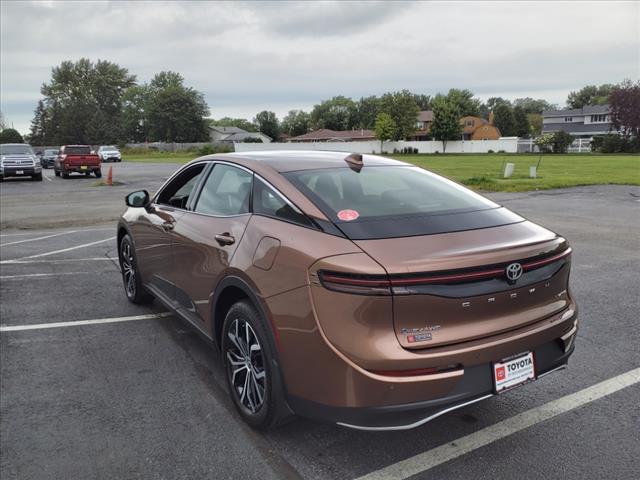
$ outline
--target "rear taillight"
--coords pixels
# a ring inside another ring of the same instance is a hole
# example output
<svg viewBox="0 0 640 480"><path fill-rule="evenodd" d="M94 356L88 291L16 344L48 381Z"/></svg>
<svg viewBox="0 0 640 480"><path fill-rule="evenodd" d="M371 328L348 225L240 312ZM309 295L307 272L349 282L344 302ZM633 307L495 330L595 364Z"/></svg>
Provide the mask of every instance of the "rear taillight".
<svg viewBox="0 0 640 480"><path fill-rule="evenodd" d="M347 293L365 295L391 295L391 285L386 275L372 275L354 274L339 272L318 271L318 276L323 286L330 290Z"/></svg>

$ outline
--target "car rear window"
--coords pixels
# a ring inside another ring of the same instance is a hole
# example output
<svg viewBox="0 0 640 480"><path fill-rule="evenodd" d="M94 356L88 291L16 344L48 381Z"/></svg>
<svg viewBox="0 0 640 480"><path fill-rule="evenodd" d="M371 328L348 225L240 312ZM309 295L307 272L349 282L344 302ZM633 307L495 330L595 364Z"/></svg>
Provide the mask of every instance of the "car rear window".
<svg viewBox="0 0 640 480"><path fill-rule="evenodd" d="M68 155L88 155L92 152L91 151L89 146L66 146L64 149L64 153Z"/></svg>
<svg viewBox="0 0 640 480"><path fill-rule="evenodd" d="M289 172L283 174L306 195L349 237L355 239L389 238L403 236L422 235L489 227L523 220L493 202L451 181L420 168L411 166L366 166L359 171L348 168L335 168Z"/></svg>

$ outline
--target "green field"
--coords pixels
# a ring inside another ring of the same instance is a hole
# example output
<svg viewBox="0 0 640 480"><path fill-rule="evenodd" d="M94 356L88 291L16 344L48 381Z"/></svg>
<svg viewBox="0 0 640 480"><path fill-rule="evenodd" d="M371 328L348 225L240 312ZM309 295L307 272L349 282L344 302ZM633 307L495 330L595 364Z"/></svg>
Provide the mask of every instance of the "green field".
<svg viewBox="0 0 640 480"><path fill-rule="evenodd" d="M521 155L511 154L478 154L476 155L392 155L393 157L430 170L464 184L474 189L492 191L522 191L568 187L598 184L625 184L640 185L640 155L571 154L559 155L537 155L525 154ZM501 174L507 162L516 164L514 174L510 179L503 179ZM537 178L533 179L529 178L529 166L537 165L540 159Z"/></svg>
<svg viewBox="0 0 640 480"><path fill-rule="evenodd" d="M523 191L600 184L613 184L640 185L640 155L573 154L540 156L529 154L495 154L433 155L421 154L411 155L395 154L390 156L430 170L462 183L474 189L489 191ZM144 162L184 163L198 156L196 154L182 153L162 153L154 152L149 154L125 155L125 161ZM515 163L515 173L510 179L503 179L501 175L506 162ZM528 178L529 166L537 165L540 158L537 179Z"/></svg>

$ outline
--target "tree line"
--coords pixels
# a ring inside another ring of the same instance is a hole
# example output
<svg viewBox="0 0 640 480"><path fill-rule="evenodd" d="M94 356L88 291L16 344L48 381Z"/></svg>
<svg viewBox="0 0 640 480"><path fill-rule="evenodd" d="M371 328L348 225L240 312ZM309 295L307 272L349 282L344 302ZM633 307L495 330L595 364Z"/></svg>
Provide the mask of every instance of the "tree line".
<svg viewBox="0 0 640 480"><path fill-rule="evenodd" d="M276 140L286 136L294 137L319 129L343 130L372 129L380 140L398 140L410 138L416 132L416 117L420 110L433 110L434 117L428 137L443 141L459 139L461 134L460 119L465 116L477 116L493 122L503 136L536 137L542 130L542 111L559 108L545 100L528 97L511 100L494 96L482 102L471 90L451 88L446 94L430 95L403 90L353 99L339 95L316 104L311 111L291 110L280 120L273 111L261 111L252 119L226 117L216 120L208 118L209 108L202 93L185 85L184 79L179 73L168 71L159 72L147 83L138 83L135 75L111 61L82 59L75 62L65 61L52 69L50 81L41 86L42 99L37 104L28 140L35 145L55 145L69 143L96 144L163 141L168 142L197 142L210 140L209 125L235 126L248 131L259 131ZM590 85L569 93L566 103L568 108L608 103L619 86L606 84Z"/></svg>
<svg viewBox="0 0 640 480"><path fill-rule="evenodd" d="M188 142L209 141L209 133L206 118L210 113L203 94L192 88L185 86L183 77L175 72L167 71L156 74L148 83L140 84L136 83L136 76L114 63L100 60L94 63L84 57L76 62L66 61L53 68L50 81L42 85L41 92L44 98L38 102L31 125L29 140L33 145L90 144L100 144L153 141Z"/></svg>

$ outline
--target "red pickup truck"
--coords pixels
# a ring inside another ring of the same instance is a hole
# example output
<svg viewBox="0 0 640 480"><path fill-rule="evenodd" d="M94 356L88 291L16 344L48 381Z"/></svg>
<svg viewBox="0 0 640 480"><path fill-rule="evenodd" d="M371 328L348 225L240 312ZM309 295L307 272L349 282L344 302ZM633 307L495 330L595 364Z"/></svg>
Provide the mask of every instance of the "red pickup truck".
<svg viewBox="0 0 640 480"><path fill-rule="evenodd" d="M97 178L101 178L101 161L99 156L91 151L91 147L87 145L66 145L61 147L58 155L54 163L54 170L55 176L61 176L68 179L70 173L74 172L83 173L88 176L93 172Z"/></svg>

